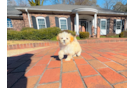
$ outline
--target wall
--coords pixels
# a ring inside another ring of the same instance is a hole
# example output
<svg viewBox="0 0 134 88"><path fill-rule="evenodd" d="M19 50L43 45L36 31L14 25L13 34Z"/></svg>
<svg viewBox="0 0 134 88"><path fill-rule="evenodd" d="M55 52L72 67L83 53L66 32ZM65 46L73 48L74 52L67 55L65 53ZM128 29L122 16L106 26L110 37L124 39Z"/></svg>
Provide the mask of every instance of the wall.
<svg viewBox="0 0 134 88"><path fill-rule="evenodd" d="M114 19L122 19L123 20L124 18L126 23L126 19L127 17L114 16L102 16L98 15L97 18L98 20L98 18L101 19L109 19L110 17L110 26L109 33L113 33L113 27Z"/></svg>

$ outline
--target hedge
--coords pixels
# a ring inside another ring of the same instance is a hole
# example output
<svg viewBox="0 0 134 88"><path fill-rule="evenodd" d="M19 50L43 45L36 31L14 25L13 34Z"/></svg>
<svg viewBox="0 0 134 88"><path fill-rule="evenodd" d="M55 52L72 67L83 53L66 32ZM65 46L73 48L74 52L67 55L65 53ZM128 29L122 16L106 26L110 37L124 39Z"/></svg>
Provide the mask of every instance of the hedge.
<svg viewBox="0 0 134 88"><path fill-rule="evenodd" d="M55 35L56 37L58 33L62 32L60 28L56 27L43 28L38 30L33 28L28 27L24 27L24 29L23 27L21 31L9 30L7 30L7 40L49 40L55 37ZM75 36L77 34L75 32L68 30L63 30L68 32Z"/></svg>
<svg viewBox="0 0 134 88"><path fill-rule="evenodd" d="M122 37L127 37L127 31L122 31L119 35L119 37L124 38Z"/></svg>
<svg viewBox="0 0 134 88"><path fill-rule="evenodd" d="M86 39L84 38L89 38L89 32L80 32L80 36L79 34L80 38Z"/></svg>
<svg viewBox="0 0 134 88"><path fill-rule="evenodd" d="M52 27L48 28L45 28L37 30L38 29L30 28L24 28L23 30L19 31L7 30L7 40L39 40L50 39L56 36L57 36L57 34L62 30L60 28L56 27Z"/></svg>

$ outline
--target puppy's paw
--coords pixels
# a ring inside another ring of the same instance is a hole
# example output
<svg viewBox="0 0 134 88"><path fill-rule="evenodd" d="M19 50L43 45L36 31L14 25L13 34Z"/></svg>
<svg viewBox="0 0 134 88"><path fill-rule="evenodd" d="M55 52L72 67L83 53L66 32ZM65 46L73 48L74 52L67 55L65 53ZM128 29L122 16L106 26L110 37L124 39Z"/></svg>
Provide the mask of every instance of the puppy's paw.
<svg viewBox="0 0 134 88"><path fill-rule="evenodd" d="M70 61L72 59L65 59L65 61Z"/></svg>
<svg viewBox="0 0 134 88"><path fill-rule="evenodd" d="M63 55L59 55L59 59L61 60L64 56Z"/></svg>
<svg viewBox="0 0 134 88"><path fill-rule="evenodd" d="M72 56L74 57L78 56L76 55L76 54Z"/></svg>
<svg viewBox="0 0 134 88"><path fill-rule="evenodd" d="M78 57L81 55L81 51L80 50L77 54L77 58Z"/></svg>

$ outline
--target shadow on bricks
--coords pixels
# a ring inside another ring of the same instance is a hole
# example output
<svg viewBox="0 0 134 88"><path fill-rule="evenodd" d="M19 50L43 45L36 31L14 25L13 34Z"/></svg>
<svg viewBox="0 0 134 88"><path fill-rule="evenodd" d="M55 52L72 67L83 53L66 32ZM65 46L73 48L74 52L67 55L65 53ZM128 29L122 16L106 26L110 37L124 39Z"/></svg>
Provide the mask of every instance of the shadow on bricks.
<svg viewBox="0 0 134 88"><path fill-rule="evenodd" d="M27 72L31 63L31 56L32 58L33 54L23 54L23 55L11 57L7 57L7 88L19 88L19 87L23 88L27 88L27 77L25 77L26 70Z"/></svg>
<svg viewBox="0 0 134 88"><path fill-rule="evenodd" d="M53 57L53 59L58 60L60 60L58 56L59 55L55 55L50 57ZM66 59L67 57L67 55L64 55L63 59Z"/></svg>

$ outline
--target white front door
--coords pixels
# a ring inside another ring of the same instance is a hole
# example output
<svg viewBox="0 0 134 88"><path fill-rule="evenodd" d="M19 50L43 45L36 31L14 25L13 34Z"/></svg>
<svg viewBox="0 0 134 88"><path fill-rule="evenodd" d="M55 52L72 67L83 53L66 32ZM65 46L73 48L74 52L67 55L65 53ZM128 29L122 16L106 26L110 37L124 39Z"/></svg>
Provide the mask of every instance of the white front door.
<svg viewBox="0 0 134 88"><path fill-rule="evenodd" d="M106 35L107 25L107 20L105 19L101 19L100 22L100 35Z"/></svg>
<svg viewBox="0 0 134 88"><path fill-rule="evenodd" d="M116 34L120 34L121 32L122 27L122 23L121 19L117 19L116 22Z"/></svg>

